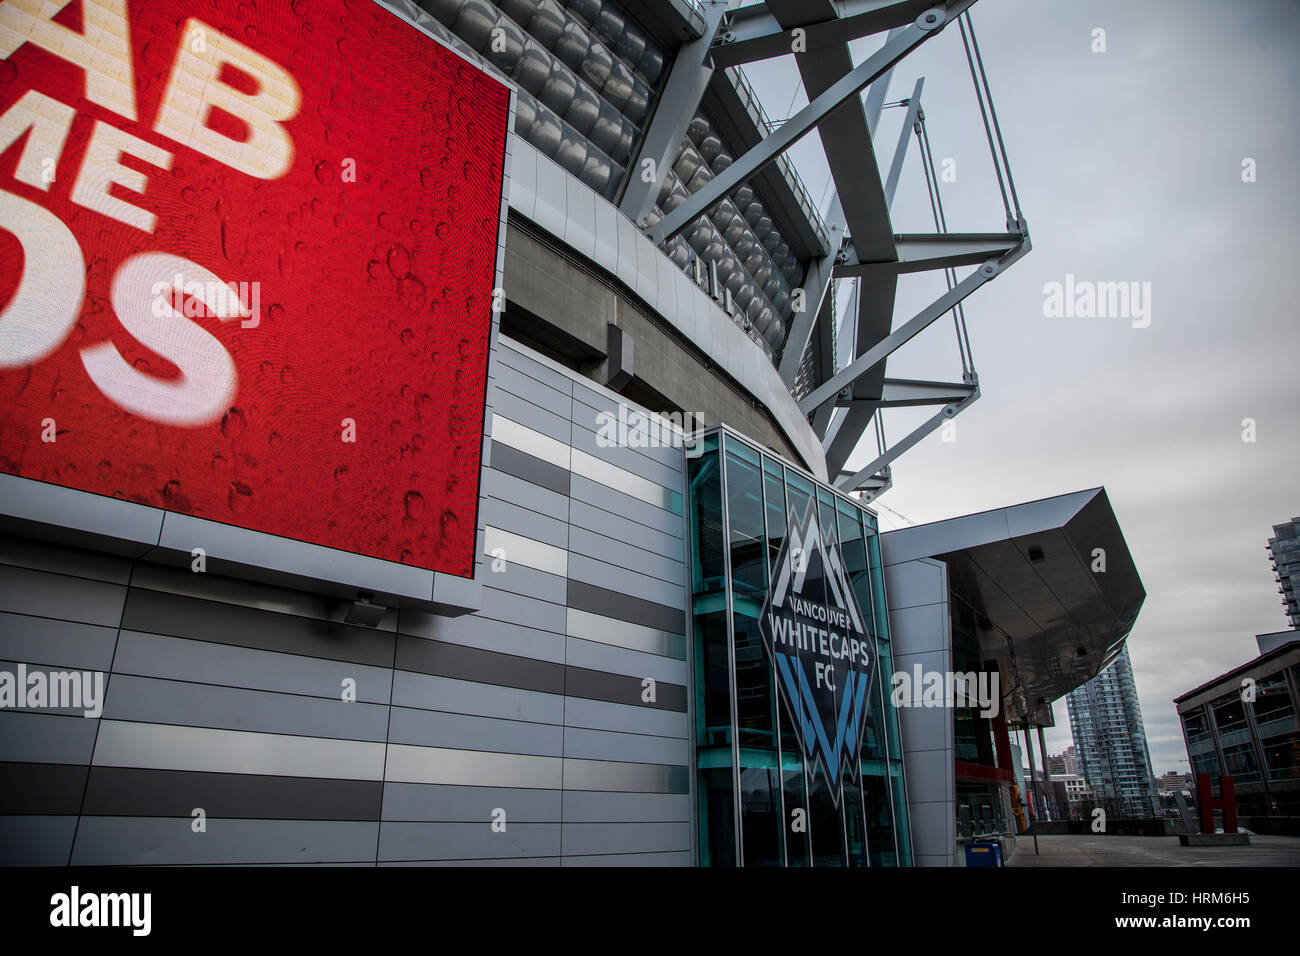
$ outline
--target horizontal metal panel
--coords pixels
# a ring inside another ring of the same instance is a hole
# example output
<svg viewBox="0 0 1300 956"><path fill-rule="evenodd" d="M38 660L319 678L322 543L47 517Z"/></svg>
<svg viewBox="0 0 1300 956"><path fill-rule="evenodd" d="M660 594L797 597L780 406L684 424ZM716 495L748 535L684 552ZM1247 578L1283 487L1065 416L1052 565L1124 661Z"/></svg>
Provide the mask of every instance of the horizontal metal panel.
<svg viewBox="0 0 1300 956"><path fill-rule="evenodd" d="M393 675L391 669L366 666L343 661L327 660L123 630L120 636L114 663L114 672L178 680L306 695L340 700L345 680L354 680L357 701L388 703Z"/></svg>
<svg viewBox="0 0 1300 956"><path fill-rule="evenodd" d="M685 686L689 678L689 669L684 661L613 646L608 644L575 639L570 639L568 646L567 661L570 666L635 677L639 680L643 678Z"/></svg>
<svg viewBox="0 0 1300 956"><path fill-rule="evenodd" d="M556 694L564 693L564 672L562 667L550 662L504 654L439 641L400 635L398 640L397 669L455 679Z"/></svg>
<svg viewBox="0 0 1300 956"><path fill-rule="evenodd" d="M94 765L304 777L373 780L382 779L385 746L380 743L102 720L94 754Z"/></svg>
<svg viewBox="0 0 1300 956"><path fill-rule="evenodd" d="M4 762L0 764L0 815L32 813L37 814L79 814L86 781L87 767L82 765Z"/></svg>
<svg viewBox="0 0 1300 956"><path fill-rule="evenodd" d="M559 634L563 633L565 628L564 617L565 605L560 602L555 603L534 599L491 587L490 573L484 575L483 606L474 616L529 626Z"/></svg>
<svg viewBox="0 0 1300 956"><path fill-rule="evenodd" d="M338 660L378 667L391 666L393 658L393 634L375 629L210 601L155 591L132 588L127 599L121 627L132 630L319 658Z"/></svg>
<svg viewBox="0 0 1300 956"><path fill-rule="evenodd" d="M116 816L191 817L194 809L201 808L209 818L228 819L327 820L379 820L382 785L379 781L328 779L280 776L214 773L96 766L91 769L85 792L85 814L89 816Z"/></svg>
<svg viewBox="0 0 1300 956"><path fill-rule="evenodd" d="M641 533L638 525L681 539L685 533L681 516L650 504L638 498L630 496L575 472L572 478L570 487L572 520L577 523L577 502L593 505L605 512L614 519L614 523L633 526L621 534L615 530L607 530L605 525L583 523L583 526L621 540L626 539L636 544Z"/></svg>
<svg viewBox="0 0 1300 956"><path fill-rule="evenodd" d="M570 579L584 582L634 598L672 607L686 607L685 591L681 581L671 582L648 576L606 561L573 554L568 561L568 575Z"/></svg>
<svg viewBox="0 0 1300 956"><path fill-rule="evenodd" d="M497 341L497 348L494 354L502 366L523 374L543 384L567 395L572 393L573 380L561 372L537 360L534 354L526 354L524 347L510 339L501 336Z"/></svg>
<svg viewBox="0 0 1300 956"><path fill-rule="evenodd" d="M617 414L609 418L597 418L601 414L579 403L570 439L572 447L680 493L684 486L681 462L684 456L679 440L664 426L659 434L637 430L635 420L628 427L625 412L622 429ZM650 440L673 443L652 446Z"/></svg>
<svg viewBox="0 0 1300 956"><path fill-rule="evenodd" d="M473 615L467 615L451 618L404 610L400 619L400 632L418 637L429 638L519 656L563 663L565 653L564 638L560 635Z"/></svg>
<svg viewBox="0 0 1300 956"><path fill-rule="evenodd" d="M564 491L558 491L534 482L528 475L517 475L489 468L483 472L482 492L484 505L497 501L503 501L537 513L565 520L569 514L569 470L547 463L556 473L564 475ZM509 448L514 455L526 457L530 461L542 461L506 445L498 445L491 453L495 460L497 448Z"/></svg>
<svg viewBox="0 0 1300 956"><path fill-rule="evenodd" d="M176 595L324 621L342 621L344 613L338 598L240 578L227 577L213 573L193 573L189 563L176 567L139 562L134 568L130 583L132 588L164 592ZM379 630L392 629L391 621L382 621Z"/></svg>
<svg viewBox="0 0 1300 956"><path fill-rule="evenodd" d="M566 669L565 693L571 697L581 697L654 709L686 711L686 690L684 686L662 681L657 682L654 688L655 701L646 701L642 698L650 689L643 684L644 678L609 673L568 665Z"/></svg>
<svg viewBox="0 0 1300 956"><path fill-rule="evenodd" d="M495 808L506 809L508 821L528 823L560 822L563 794L561 790L414 784L389 782L384 784L383 820L422 822L463 822L480 824L491 821Z"/></svg>
<svg viewBox="0 0 1300 956"><path fill-rule="evenodd" d="M392 782L543 789L560 789L563 777L562 758L554 757L389 744L385 779Z"/></svg>
<svg viewBox="0 0 1300 956"><path fill-rule="evenodd" d="M691 847L690 826L679 823L625 823L565 823L563 836L566 855L598 854L606 853L689 852Z"/></svg>
<svg viewBox="0 0 1300 956"><path fill-rule="evenodd" d="M651 480L641 475L575 448L571 453L571 470L575 476L584 477L636 499L679 516L682 512L682 497L679 492Z"/></svg>
<svg viewBox="0 0 1300 956"><path fill-rule="evenodd" d="M532 363L532 369L519 369L503 354L509 350L499 348L497 354L503 358L495 367L493 379L496 389L550 412L566 420L572 417L571 383L562 376L548 370L544 370ZM527 362L521 357L517 361L521 363Z"/></svg>
<svg viewBox="0 0 1300 956"><path fill-rule="evenodd" d="M557 856L539 857L455 860L409 860L393 861L381 860L377 865L383 867L429 867L448 868L467 867L471 868L498 867L557 868L561 865L561 858Z"/></svg>
<svg viewBox="0 0 1300 956"><path fill-rule="evenodd" d="M345 701L341 695L333 700L323 698L116 674L111 682L103 717L119 720L383 742L387 738L388 708L381 704Z"/></svg>
<svg viewBox="0 0 1300 956"><path fill-rule="evenodd" d="M0 564L50 572L62 575L84 578L107 583L126 585L130 582L133 566L132 560L113 555L71 547L58 543L39 541L32 538L0 533Z"/></svg>
<svg viewBox="0 0 1300 956"><path fill-rule="evenodd" d="M528 454L566 469L570 468L570 448L567 442L558 440L494 412L492 419L492 440L494 445L498 443L505 444Z"/></svg>
<svg viewBox="0 0 1300 956"><path fill-rule="evenodd" d="M561 756L564 744L564 728L560 726L417 709L394 707L391 714L391 725L388 738L390 743L429 747L463 749L545 756Z"/></svg>
<svg viewBox="0 0 1300 956"><path fill-rule="evenodd" d="M563 501L565 509L557 513L538 511L533 501L528 498L521 500L502 501L490 498L482 504L480 511L480 525L484 527L490 526L562 549L566 548L568 531L567 508L567 498Z"/></svg>
<svg viewBox="0 0 1300 956"><path fill-rule="evenodd" d="M567 726L614 730L686 738L690 736L690 722L687 712L656 710L641 706L632 706L568 696L565 700L564 718Z"/></svg>
<svg viewBox="0 0 1300 956"><path fill-rule="evenodd" d="M567 628L570 637L619 647L634 651L685 660L686 654L685 637L664 630L651 628L570 607L567 612Z"/></svg>
<svg viewBox="0 0 1300 956"><path fill-rule="evenodd" d="M22 712L5 709L0 711L0 761L18 763L89 764L99 720L76 716L67 716L44 713Z"/></svg>
<svg viewBox="0 0 1300 956"><path fill-rule="evenodd" d="M562 724L564 720L564 698L555 695L400 671L394 674L393 705L544 723Z"/></svg>
<svg viewBox="0 0 1300 956"><path fill-rule="evenodd" d="M567 586L566 577L528 567L524 564L510 561L508 555L513 554L513 550L506 550L506 557L498 558L482 556L478 559L482 562L478 572L482 587L486 587L490 596L499 591L563 607L566 599ZM490 619L475 614L462 616L481 621Z"/></svg>
<svg viewBox="0 0 1300 956"><path fill-rule="evenodd" d="M206 833L192 833L189 818L128 817L81 817L72 858L73 866L113 865L304 863L374 861L380 823L376 822L278 820L208 819Z"/></svg>
<svg viewBox="0 0 1300 956"><path fill-rule="evenodd" d="M693 867L692 855L689 851L655 853L580 855L563 857L562 867L651 867L655 868L676 867Z"/></svg>
<svg viewBox="0 0 1300 956"><path fill-rule="evenodd" d="M570 486L570 471L516 449L504 443L494 445L490 453L491 469L514 477L567 498ZM563 515L567 509L567 499L563 504L563 510L552 510L552 514Z"/></svg>
<svg viewBox="0 0 1300 956"><path fill-rule="evenodd" d="M564 737L564 756L588 759L676 765L690 763L689 743L684 740L666 737L576 728L567 728Z"/></svg>
<svg viewBox="0 0 1300 956"><path fill-rule="evenodd" d="M66 668L89 670L107 670L111 663L117 635L116 628L18 614L0 613L0 658Z"/></svg>
<svg viewBox="0 0 1300 956"><path fill-rule="evenodd" d="M580 554L595 560L673 584L682 585L685 579L685 565L681 560L628 544L577 526L569 526L568 549L571 554Z"/></svg>
<svg viewBox="0 0 1300 956"><path fill-rule="evenodd" d="M63 667L52 667L0 659L0 672L10 675L16 682L29 683L32 674L41 674L41 697L29 698L23 701L24 706L6 705L2 712L50 714L93 719L100 716L107 690L111 682L110 676L99 671L80 672ZM55 706L56 695L67 694L68 705Z"/></svg>
<svg viewBox="0 0 1300 956"><path fill-rule="evenodd" d="M127 589L120 585L0 564L0 609L9 612L115 627L120 623Z"/></svg>
<svg viewBox="0 0 1300 956"><path fill-rule="evenodd" d="M517 564L562 577L568 573L568 553L565 548L493 526L487 525L484 529L483 553L488 556L503 559L508 564Z"/></svg>
<svg viewBox="0 0 1300 956"><path fill-rule="evenodd" d="M570 436L571 424L569 415L560 415L534 404L507 391L498 389L494 394L494 418L504 418L554 440L568 444ZM496 432L494 423L493 439L501 438Z"/></svg>
<svg viewBox="0 0 1300 956"><path fill-rule="evenodd" d="M560 853L560 825L552 823L507 823L504 832L494 832L489 824L384 822L380 836L379 855L382 860L413 860L554 857Z"/></svg>
<svg viewBox="0 0 1300 956"><path fill-rule="evenodd" d="M678 527L675 534L660 530L629 520L625 517L601 507L574 498L570 507L570 521L575 528L582 528L605 537L679 561L684 561L685 547ZM611 495L615 494L602 487L601 491ZM592 488L601 487L593 483L589 483Z"/></svg>
<svg viewBox="0 0 1300 956"><path fill-rule="evenodd" d="M585 611L675 633L685 633L685 611L681 608L626 595L614 590L571 579L568 583L568 605Z"/></svg>
<svg viewBox="0 0 1300 956"><path fill-rule="evenodd" d="M665 793L688 793L688 767L651 764L564 758L564 790L584 790Z"/></svg>
<svg viewBox="0 0 1300 956"><path fill-rule="evenodd" d="M690 794L670 794L618 793L583 791L569 791L564 794L564 823L579 822L610 823L629 822L690 822Z"/></svg>
<svg viewBox="0 0 1300 956"><path fill-rule="evenodd" d="M79 820L72 816L50 816L16 815L12 816L0 816L0 866L66 866L69 860L73 838Z"/></svg>
<svg viewBox="0 0 1300 956"><path fill-rule="evenodd" d="M161 549L187 557L195 546L205 547L209 563L219 566L230 561L236 575L275 583L286 579L305 589L326 588L332 593L353 595L360 589L386 598L382 603L395 603L399 600L431 601L434 586L435 572L413 566L173 512L166 512L159 544Z"/></svg>

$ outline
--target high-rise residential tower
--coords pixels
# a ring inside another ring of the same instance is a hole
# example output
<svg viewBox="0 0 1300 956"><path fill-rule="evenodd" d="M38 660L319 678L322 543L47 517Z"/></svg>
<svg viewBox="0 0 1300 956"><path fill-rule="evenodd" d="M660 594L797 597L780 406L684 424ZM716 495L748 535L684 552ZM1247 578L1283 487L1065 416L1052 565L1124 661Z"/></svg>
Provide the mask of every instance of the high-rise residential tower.
<svg viewBox="0 0 1300 956"><path fill-rule="evenodd" d="M1099 805L1127 817L1145 818L1155 814L1157 806L1151 764L1131 662L1126 644L1112 664L1093 679L1069 694L1067 700L1072 734L1079 757L1080 771L1095 794Z"/></svg>
<svg viewBox="0 0 1300 956"><path fill-rule="evenodd" d="M1297 594L1297 589L1300 585L1300 517L1294 517L1288 522L1274 527L1274 537L1269 539L1268 549L1284 606L1292 629L1300 628L1300 598Z"/></svg>

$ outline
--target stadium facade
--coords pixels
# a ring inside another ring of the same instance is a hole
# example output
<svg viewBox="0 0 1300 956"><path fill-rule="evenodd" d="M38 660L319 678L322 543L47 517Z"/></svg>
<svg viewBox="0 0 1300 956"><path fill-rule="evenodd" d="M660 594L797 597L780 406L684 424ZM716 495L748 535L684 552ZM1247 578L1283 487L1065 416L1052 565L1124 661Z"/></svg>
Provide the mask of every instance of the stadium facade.
<svg viewBox="0 0 1300 956"><path fill-rule="evenodd" d="M961 303L1030 249L966 0L778 0L748 5L669 0L334 0L280 15L217 0L82 4L79 11L4 3L0 108L18 134L0 151L0 223L23 247L1 272L0 391L0 693L0 862L26 864L947 865L955 860L958 779L1004 782L992 751L962 758L951 718L893 707L889 683L903 651L950 670L956 650L1003 675L1015 721L1043 726L1042 704L1096 673L1129 633L1142 593L1103 492L1029 508L1027 519L906 529L892 552L868 503L891 485L890 463L980 396ZM979 235L947 231L917 84L896 106L907 110L898 142L878 158L874 138L895 63L945 28L959 33L983 118L1007 220ZM887 378L888 357L927 327L951 315L963 367L946 382ZM740 67L776 55L792 57L811 103L784 122L770 123ZM934 206L934 232L896 235L888 214L905 160L923 165ZM986 586L980 560L1009 547L1029 574L1043 553L1026 535L1058 541L1052 578L1005 596ZM828 207L813 202L784 151L810 133L820 135L835 186ZM893 317L899 276L943 271L949 290L913 317ZM887 445L881 416L915 406L935 412L909 435ZM1121 554L1104 585L1079 565L1094 538ZM1011 643L993 647L973 623L993 618ZM855 64L848 42L877 34L879 49ZM864 438L875 447L864 467L847 465Z"/></svg>

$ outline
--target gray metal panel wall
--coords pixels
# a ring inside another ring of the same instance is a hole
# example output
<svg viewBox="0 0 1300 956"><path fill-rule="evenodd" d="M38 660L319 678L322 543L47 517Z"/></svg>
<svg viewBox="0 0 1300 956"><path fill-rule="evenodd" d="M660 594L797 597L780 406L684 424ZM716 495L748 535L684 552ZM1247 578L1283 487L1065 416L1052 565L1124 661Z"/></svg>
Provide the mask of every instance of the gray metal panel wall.
<svg viewBox="0 0 1300 956"><path fill-rule="evenodd" d="M954 714L948 707L903 707L898 710L907 785L908 809L915 866L952 867L956 848ZM952 667L952 646L948 599L947 565L926 557L890 564L889 547L885 548L883 568L895 673L914 674L918 665L923 673L948 673Z"/></svg>
<svg viewBox="0 0 1300 956"><path fill-rule="evenodd" d="M595 439L602 410L617 414L617 398L506 339L499 339L490 381L488 421L500 426L483 471L478 526L482 611L459 618L391 610L373 630L343 623L343 608L326 598L288 589L156 566L12 537L0 538L0 669L87 670L106 674L102 714L87 718L65 711L0 709L0 864L345 864L480 863L689 865L691 861L690 739L687 686L682 454L680 447L606 448Z"/></svg>

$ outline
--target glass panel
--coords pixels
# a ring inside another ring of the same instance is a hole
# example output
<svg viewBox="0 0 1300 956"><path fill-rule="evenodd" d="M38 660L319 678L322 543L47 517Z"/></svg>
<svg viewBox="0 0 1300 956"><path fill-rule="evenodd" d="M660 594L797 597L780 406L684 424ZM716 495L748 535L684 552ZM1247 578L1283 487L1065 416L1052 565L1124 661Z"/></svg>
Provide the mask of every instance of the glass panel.
<svg viewBox="0 0 1300 956"><path fill-rule="evenodd" d="M887 777L870 773L864 761L863 789L867 826L867 840L871 866L894 866L898 865L892 816Z"/></svg>
<svg viewBox="0 0 1300 956"><path fill-rule="evenodd" d="M728 766L701 770L698 775L698 794L700 829L700 846L701 866L736 866L734 839L734 802L732 786L732 769Z"/></svg>
<svg viewBox="0 0 1300 956"><path fill-rule="evenodd" d="M805 867L811 864L811 849L808 814L809 803L806 794L803 762L797 743L783 726L788 720L788 713L783 711L781 716L783 725L782 740L782 781L785 803L785 819L783 829L787 843L787 865ZM803 812L798 817L800 829L795 831L797 809Z"/></svg>
<svg viewBox="0 0 1300 956"><path fill-rule="evenodd" d="M810 818L814 865L820 867L845 865L841 813L833 801L827 785L825 775L818 770L815 774L809 767L809 777L812 793Z"/></svg>
<svg viewBox="0 0 1300 956"><path fill-rule="evenodd" d="M782 866L781 835L781 797L776 756L773 751L741 750L742 819L744 858L745 866Z"/></svg>
<svg viewBox="0 0 1300 956"><path fill-rule="evenodd" d="M801 519L805 513L813 494L813 485L801 476L791 471L787 471L787 497L789 505Z"/></svg>
<svg viewBox="0 0 1300 956"><path fill-rule="evenodd" d="M844 784L842 806L843 823L848 845L848 861L850 867L861 867L869 865L866 846L864 811L862 793L858 783L846 777Z"/></svg>
<svg viewBox="0 0 1300 956"><path fill-rule="evenodd" d="M764 491L766 500L767 544L768 563L769 569L773 569L787 532L787 514L785 490L781 468L765 457L764 462Z"/></svg>

